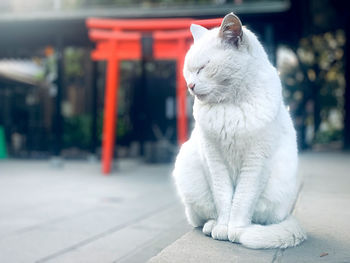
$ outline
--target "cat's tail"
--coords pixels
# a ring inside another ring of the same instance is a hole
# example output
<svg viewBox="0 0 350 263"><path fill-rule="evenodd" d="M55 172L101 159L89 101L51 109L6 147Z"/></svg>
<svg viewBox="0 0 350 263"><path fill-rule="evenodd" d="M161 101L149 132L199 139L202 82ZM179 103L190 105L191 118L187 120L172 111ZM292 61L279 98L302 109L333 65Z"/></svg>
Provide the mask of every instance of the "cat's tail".
<svg viewBox="0 0 350 263"><path fill-rule="evenodd" d="M244 232L240 235L239 242L243 245L249 248L259 249L264 248L284 248L296 246L303 242L307 238L306 234L297 221L291 214L290 216L280 223L268 225L263 225L253 224L246 228Z"/></svg>

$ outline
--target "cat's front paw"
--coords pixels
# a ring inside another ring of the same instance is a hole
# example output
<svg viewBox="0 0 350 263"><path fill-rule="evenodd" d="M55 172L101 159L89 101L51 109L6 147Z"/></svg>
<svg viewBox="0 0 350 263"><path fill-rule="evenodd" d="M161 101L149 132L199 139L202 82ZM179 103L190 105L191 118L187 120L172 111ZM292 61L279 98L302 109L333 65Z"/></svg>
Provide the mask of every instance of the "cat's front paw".
<svg viewBox="0 0 350 263"><path fill-rule="evenodd" d="M232 242L239 243L239 239L244 230L244 227L240 227L229 225L228 228L228 240Z"/></svg>
<svg viewBox="0 0 350 263"><path fill-rule="evenodd" d="M228 227L229 226L225 225L218 224L213 227L211 234L212 238L218 240L228 240Z"/></svg>
<svg viewBox="0 0 350 263"><path fill-rule="evenodd" d="M216 224L216 220L210 219L212 220L208 220L204 225L202 231L205 235L210 236L211 236L212 231L214 227Z"/></svg>

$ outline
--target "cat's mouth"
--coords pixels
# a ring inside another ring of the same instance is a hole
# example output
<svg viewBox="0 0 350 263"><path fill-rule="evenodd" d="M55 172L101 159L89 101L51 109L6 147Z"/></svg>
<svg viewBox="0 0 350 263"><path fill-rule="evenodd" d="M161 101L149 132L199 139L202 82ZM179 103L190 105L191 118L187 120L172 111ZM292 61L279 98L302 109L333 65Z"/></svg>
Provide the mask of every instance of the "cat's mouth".
<svg viewBox="0 0 350 263"><path fill-rule="evenodd" d="M206 98L208 94L195 94L196 97L200 100L202 100Z"/></svg>
<svg viewBox="0 0 350 263"><path fill-rule="evenodd" d="M208 95L210 93L205 93L203 94L197 93L192 90L189 90L191 95L193 95L200 100L204 100Z"/></svg>

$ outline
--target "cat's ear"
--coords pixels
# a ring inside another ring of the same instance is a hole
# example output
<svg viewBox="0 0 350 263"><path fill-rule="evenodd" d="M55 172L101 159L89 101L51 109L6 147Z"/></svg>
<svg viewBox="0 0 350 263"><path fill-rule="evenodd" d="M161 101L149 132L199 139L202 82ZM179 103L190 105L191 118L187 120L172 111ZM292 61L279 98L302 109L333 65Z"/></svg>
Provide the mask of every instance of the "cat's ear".
<svg viewBox="0 0 350 263"><path fill-rule="evenodd" d="M191 32L194 40L195 41L199 40L199 39L209 30L199 25L195 24L191 24L190 29Z"/></svg>
<svg viewBox="0 0 350 263"><path fill-rule="evenodd" d="M237 16L232 13L228 13L224 18L221 25L219 32L219 37L228 42L233 44L238 47L242 38L243 35L242 24L240 20Z"/></svg>

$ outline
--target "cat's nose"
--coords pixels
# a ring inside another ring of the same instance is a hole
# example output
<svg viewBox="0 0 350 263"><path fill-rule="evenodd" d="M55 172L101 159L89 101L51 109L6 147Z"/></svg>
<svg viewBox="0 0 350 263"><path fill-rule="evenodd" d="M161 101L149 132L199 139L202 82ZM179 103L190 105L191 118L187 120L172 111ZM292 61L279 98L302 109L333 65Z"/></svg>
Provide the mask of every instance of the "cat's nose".
<svg viewBox="0 0 350 263"><path fill-rule="evenodd" d="M190 89L193 90L195 86L195 84L194 83L190 83L186 86Z"/></svg>

